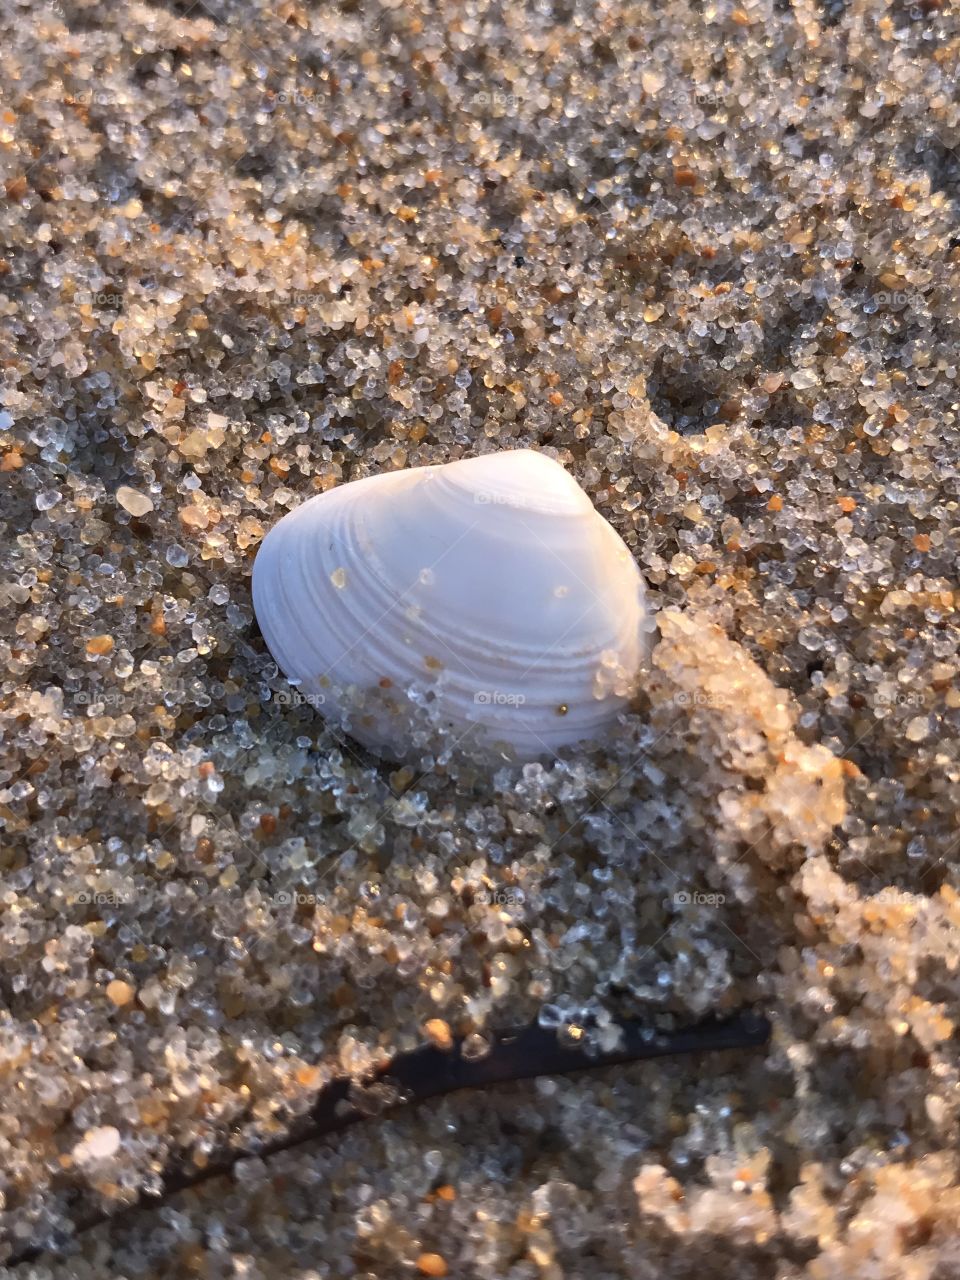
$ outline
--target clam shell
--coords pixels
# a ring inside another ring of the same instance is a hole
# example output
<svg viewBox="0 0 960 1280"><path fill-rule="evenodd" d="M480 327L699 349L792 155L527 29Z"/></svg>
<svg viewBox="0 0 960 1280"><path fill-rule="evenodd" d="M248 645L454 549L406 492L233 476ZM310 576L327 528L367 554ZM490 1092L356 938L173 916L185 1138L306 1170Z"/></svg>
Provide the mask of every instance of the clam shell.
<svg viewBox="0 0 960 1280"><path fill-rule="evenodd" d="M261 631L273 656L301 697L340 721L356 739L384 754L402 758L409 745L411 703L427 695L436 718L455 732L511 746L521 757L534 758L584 740L602 738L629 697L636 672L649 653L654 628L642 579L628 548L561 464L536 451L518 450L360 479L313 498L283 518L265 537L253 569L253 601ZM375 698L359 711L356 702L371 690Z"/></svg>

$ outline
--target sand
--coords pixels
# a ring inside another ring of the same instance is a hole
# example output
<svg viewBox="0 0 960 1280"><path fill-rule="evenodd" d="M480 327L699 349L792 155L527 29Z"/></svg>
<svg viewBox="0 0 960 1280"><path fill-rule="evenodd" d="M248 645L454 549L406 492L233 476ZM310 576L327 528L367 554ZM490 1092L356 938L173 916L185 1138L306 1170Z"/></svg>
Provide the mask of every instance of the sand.
<svg viewBox="0 0 960 1280"><path fill-rule="evenodd" d="M0 1242L5 1257L44 1250L3 1275L40 1277L459 1278L640 1280L735 1274L742 1280L946 1280L960 1273L956 1015L960 998L957 348L960 16L952 2L559 4L183 3L9 3L0 17L0 361ZM366 475L517 446L546 450L573 473L634 552L662 621L652 665L610 743L534 764L478 758L446 741L403 768L376 760L294 695L266 651L252 615L249 571L264 531L305 497ZM366 1092L369 1120L78 1234L77 1228L157 1190L170 1167L191 1172L294 1131L329 1080L365 1076L392 1054L462 1035L481 1057L496 1032L534 1020L588 1049L614 1043L619 1017L672 1028L746 1008L765 1012L774 1028L768 1047L515 1083L384 1114Z"/></svg>

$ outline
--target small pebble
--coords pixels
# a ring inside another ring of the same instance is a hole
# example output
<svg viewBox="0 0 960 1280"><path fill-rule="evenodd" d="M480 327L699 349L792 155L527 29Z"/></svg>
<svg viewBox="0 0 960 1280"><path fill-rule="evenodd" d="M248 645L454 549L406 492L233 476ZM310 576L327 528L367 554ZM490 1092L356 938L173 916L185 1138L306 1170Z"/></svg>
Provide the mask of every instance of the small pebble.
<svg viewBox="0 0 960 1280"><path fill-rule="evenodd" d="M140 518L150 513L154 508L154 503L148 496L128 486L120 486L117 491L116 496L118 504L134 517Z"/></svg>
<svg viewBox="0 0 960 1280"><path fill-rule="evenodd" d="M420 1253L416 1264L418 1272L423 1276L432 1277L444 1277L448 1275L448 1267L444 1258L436 1253Z"/></svg>
<svg viewBox="0 0 960 1280"><path fill-rule="evenodd" d="M88 1130L81 1141L73 1149L74 1160L80 1164L90 1163L108 1159L116 1155L120 1148L121 1137L119 1131L114 1126L105 1126Z"/></svg>
<svg viewBox="0 0 960 1280"><path fill-rule="evenodd" d="M122 1007L128 1004L133 1000L135 993L135 988L128 983L121 980L113 980L107 985L106 993L111 1002L117 1006Z"/></svg>
<svg viewBox="0 0 960 1280"><path fill-rule="evenodd" d="M453 1036L449 1026L443 1019L430 1019L424 1025L424 1032L433 1045L444 1050L450 1049L453 1044Z"/></svg>

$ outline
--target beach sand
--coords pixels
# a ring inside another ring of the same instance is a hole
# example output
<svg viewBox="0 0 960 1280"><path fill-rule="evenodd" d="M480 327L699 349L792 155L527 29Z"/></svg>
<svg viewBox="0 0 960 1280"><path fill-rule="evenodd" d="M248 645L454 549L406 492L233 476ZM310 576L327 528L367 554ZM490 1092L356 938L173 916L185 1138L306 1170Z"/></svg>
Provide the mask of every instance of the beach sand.
<svg viewBox="0 0 960 1280"><path fill-rule="evenodd" d="M946 1280L960 1274L957 1013L960 1000L958 583L958 8L953 2L484 3L62 3L7 4L0 19L0 361L0 1240L5 1258L46 1251L0 1274L46 1280L171 1277L665 1280L735 1274L739 1280ZM376 760L292 693L261 641L250 601L250 569L264 531L305 498L361 476L520 446L545 450L569 468L636 555L662 622L652 666L612 742L534 764L480 759L450 741L404 767ZM767 1048L654 1061L457 1095L386 1114L362 1081L391 1055L459 1035L481 1057L495 1033L536 1020L589 1049L614 1045L619 1017L675 1028L746 1008L765 1012L774 1028ZM75 1235L78 1227L157 1191L169 1169L197 1177L226 1151L249 1151L297 1130L325 1084L352 1075L369 1119Z"/></svg>

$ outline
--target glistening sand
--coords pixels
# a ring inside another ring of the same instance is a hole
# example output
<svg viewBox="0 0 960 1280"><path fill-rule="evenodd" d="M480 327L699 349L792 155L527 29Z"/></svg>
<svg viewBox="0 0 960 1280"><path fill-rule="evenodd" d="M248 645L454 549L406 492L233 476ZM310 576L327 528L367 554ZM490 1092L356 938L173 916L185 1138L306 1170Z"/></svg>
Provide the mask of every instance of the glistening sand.
<svg viewBox="0 0 960 1280"><path fill-rule="evenodd" d="M956 1020L960 951L957 644L958 12L953 2L537 4L60 3L5 6L2 24L0 264L2 540L0 1002L0 1180L5 1248L57 1239L88 1211L129 1201L174 1159L199 1165L224 1144L280 1134L330 1077L449 1030L478 1037L537 1015L602 1041L613 1013L692 1021L704 1011L764 1006L776 1024L769 1052L646 1065L446 1100L258 1165L15 1272L47 1277L458 1277L947 1280L960 1273ZM249 569L264 528L309 494L367 474L518 445L551 450L630 544L666 616L657 667L611 748L539 766L490 768L457 751L408 771L379 766L289 695L252 625Z"/></svg>

